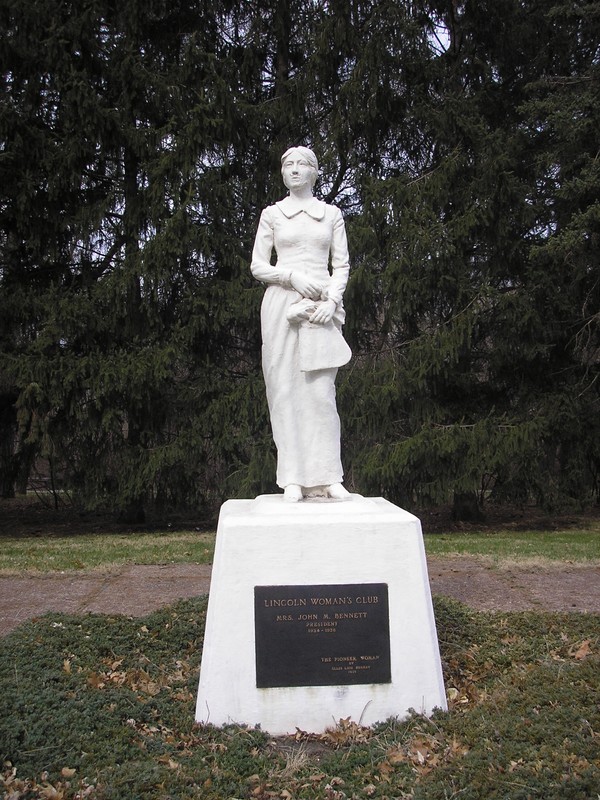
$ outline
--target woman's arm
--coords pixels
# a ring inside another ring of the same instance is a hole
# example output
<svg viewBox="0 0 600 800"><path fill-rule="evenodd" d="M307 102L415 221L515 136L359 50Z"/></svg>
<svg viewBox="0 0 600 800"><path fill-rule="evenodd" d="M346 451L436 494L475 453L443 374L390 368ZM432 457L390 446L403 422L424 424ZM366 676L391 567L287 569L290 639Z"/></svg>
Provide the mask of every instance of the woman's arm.
<svg viewBox="0 0 600 800"><path fill-rule="evenodd" d="M335 302L336 306L340 304L348 281L350 268L349 265L349 254L344 220L341 212L337 207L333 207L334 213L332 240L330 249L332 269L332 274L327 289L327 298Z"/></svg>
<svg viewBox="0 0 600 800"><path fill-rule="evenodd" d="M274 242L273 226L270 209L266 208L262 211L254 243L251 264L251 272L256 279L267 284L278 284L287 287L291 286L290 278L291 270L281 270L271 264L271 258Z"/></svg>
<svg viewBox="0 0 600 800"><path fill-rule="evenodd" d="M346 287L349 275L349 257L344 220L340 210L336 207L332 207L334 216L333 223L332 239L330 249L332 269L332 274L326 287L325 292L326 299L320 303L314 313L310 316L309 321L314 324L326 324L333 318L337 309L341 304L344 291Z"/></svg>

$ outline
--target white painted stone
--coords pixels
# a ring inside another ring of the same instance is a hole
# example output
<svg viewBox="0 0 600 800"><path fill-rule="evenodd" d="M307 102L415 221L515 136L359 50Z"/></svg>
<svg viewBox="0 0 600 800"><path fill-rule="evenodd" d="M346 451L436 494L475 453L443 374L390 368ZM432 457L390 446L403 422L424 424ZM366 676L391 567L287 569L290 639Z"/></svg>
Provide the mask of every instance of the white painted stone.
<svg viewBox="0 0 600 800"><path fill-rule="evenodd" d="M405 717L410 709L429 715L434 708L447 708L420 523L416 517L381 498L365 498L353 494L350 501L304 500L296 504L285 503L282 495L265 495L252 500L229 500L222 506L218 527L195 720L216 725L232 723L258 725L273 735L295 733L297 729L317 733L348 717L367 726L394 716ZM392 683L257 689L256 684L254 621L254 586L341 584L382 583L388 584Z"/></svg>
<svg viewBox="0 0 600 800"><path fill-rule="evenodd" d="M292 147L282 156L282 177L290 195L263 210L257 229L250 268L253 276L266 286L261 308L262 365L273 436L277 451L276 483L286 491L286 499L295 502L317 490L339 499L345 496L340 450L340 422L336 405L335 382L338 368L349 361L352 352L341 335L345 314L343 298L349 275L349 256L343 215L339 209L314 197L313 188L318 172L318 160L310 148ZM276 255L276 264L272 263L273 251Z"/></svg>

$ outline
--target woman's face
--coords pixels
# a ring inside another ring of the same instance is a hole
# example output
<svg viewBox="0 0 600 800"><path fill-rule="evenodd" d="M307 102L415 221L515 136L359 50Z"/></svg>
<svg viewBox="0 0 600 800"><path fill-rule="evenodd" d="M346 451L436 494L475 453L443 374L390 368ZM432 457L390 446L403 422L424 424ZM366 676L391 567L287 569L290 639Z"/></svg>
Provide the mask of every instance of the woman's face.
<svg viewBox="0 0 600 800"><path fill-rule="evenodd" d="M315 170L301 153L297 151L292 151L285 159L282 164L282 171L283 181L285 185L290 191L312 189L315 179Z"/></svg>

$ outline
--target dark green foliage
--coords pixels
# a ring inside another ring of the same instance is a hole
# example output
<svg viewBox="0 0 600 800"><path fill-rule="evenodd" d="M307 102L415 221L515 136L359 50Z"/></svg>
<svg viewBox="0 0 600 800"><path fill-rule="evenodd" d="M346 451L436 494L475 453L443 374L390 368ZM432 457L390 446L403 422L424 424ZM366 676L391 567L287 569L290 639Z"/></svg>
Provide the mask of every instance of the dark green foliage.
<svg viewBox="0 0 600 800"><path fill-rule="evenodd" d="M396 140L405 160L382 158L378 170L361 186L364 205L353 249L367 256L353 276L350 322L360 353L344 387L350 460L359 487L404 502L446 502L453 493L503 500L534 499L548 507L597 499L599 398L597 385L599 281L596 213L599 185L597 171L597 72L598 4L550 9L543 3L462 4L447 10L452 42L444 54L428 61L412 88L411 120L397 125ZM396 71L404 74L399 51ZM415 132L421 145L414 151Z"/></svg>
<svg viewBox="0 0 600 800"><path fill-rule="evenodd" d="M428 720L416 715L402 721L391 719L367 730L345 720L322 737L301 734L274 741L258 729L193 727L193 714L206 603L203 599L183 602L139 620L120 617L49 615L24 625L2 640L0 655L0 756L13 764L3 774L7 790L19 792L14 797L48 797L48 784L73 799L80 790L99 800L127 797L202 798L206 800L259 797L331 798L352 797L443 799L454 793L467 798L591 798L600 791L597 732L600 726L600 694L599 671L600 617L592 615L488 614L476 613L452 600L436 599L436 617L450 710Z"/></svg>
<svg viewBox="0 0 600 800"><path fill-rule="evenodd" d="M247 446L234 435L245 420L236 413L245 406L261 418L260 404L248 397L252 372L256 372L257 290L243 289L244 239L248 237L248 209L240 208L238 183L230 178L226 154L238 121L232 118L215 123L214 116L230 116L232 100L223 95L230 79L219 72L233 66L216 58L215 21L208 8L169 6L156 2L115 7L97 2L85 8L45 4L44 14L15 9L14 29L6 44L7 91L14 111L3 118L8 197L4 215L5 368L17 386L21 440L37 442L41 454L59 460L66 482L91 503L107 501L128 514L139 514L148 499L165 506L221 497L226 477L239 460L248 463ZM21 51L28 49L33 61L24 68ZM225 225L238 234L224 237ZM230 432L224 448L223 430Z"/></svg>
<svg viewBox="0 0 600 800"><path fill-rule="evenodd" d="M292 143L312 144L323 166L318 191L346 213L352 261L346 332L356 356L338 381L347 481L352 489L412 505L460 500L536 501L548 508L586 503L599 499L598 309L600 305L598 238L600 180L597 155L599 3L549 4L540 0L388 2L280 3L127 2L31 3L0 0L4 102L0 107L0 378L2 495L24 484L36 454L49 458L53 477L87 505L113 507L132 520L141 520L145 507L217 506L223 498L274 490L273 452L260 370L259 308L262 291L249 277L249 257L259 210L283 193L278 173L279 154Z"/></svg>

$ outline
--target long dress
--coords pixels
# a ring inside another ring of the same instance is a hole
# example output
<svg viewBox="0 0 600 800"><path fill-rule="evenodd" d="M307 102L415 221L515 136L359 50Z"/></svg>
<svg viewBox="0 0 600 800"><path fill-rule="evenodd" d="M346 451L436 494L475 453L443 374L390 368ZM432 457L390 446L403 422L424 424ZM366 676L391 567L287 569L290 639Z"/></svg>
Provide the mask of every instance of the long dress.
<svg viewBox="0 0 600 800"><path fill-rule="evenodd" d="M299 342L299 326L289 323L287 316L290 306L302 298L290 284L290 273L299 271L319 281L323 287L322 298L335 301L336 307L333 321L339 330L345 318L342 299L349 275L349 259L344 221L339 209L314 198L302 204L290 196L262 211L254 246L251 267L252 275L267 285L261 308L262 362L273 436L277 451L277 483L282 489L293 483L308 488L331 485L342 481L343 475L340 454L340 422L336 407L335 384L337 368L302 371L300 367ZM270 264L273 248L278 256L276 266Z"/></svg>

